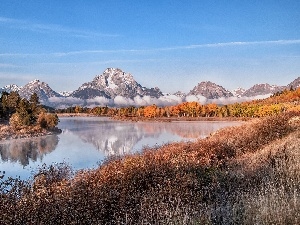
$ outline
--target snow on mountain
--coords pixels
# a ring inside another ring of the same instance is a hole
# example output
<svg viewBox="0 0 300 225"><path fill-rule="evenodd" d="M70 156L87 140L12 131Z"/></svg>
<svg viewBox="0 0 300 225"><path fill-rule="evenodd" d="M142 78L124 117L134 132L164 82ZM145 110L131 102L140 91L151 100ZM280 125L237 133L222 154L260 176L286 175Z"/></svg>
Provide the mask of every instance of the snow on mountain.
<svg viewBox="0 0 300 225"><path fill-rule="evenodd" d="M57 93L64 97L68 97L74 92L72 91L62 91Z"/></svg>
<svg viewBox="0 0 300 225"><path fill-rule="evenodd" d="M189 95L199 95L203 96L208 99L215 99L224 97L225 98L232 97L233 95L232 93L221 86L209 81L205 81L200 83L191 90L188 94Z"/></svg>
<svg viewBox="0 0 300 225"><path fill-rule="evenodd" d="M282 86L272 85L266 83L264 84L256 84L247 90L242 94L242 97L252 97L260 95L270 95L276 93L276 92L284 90L287 87Z"/></svg>
<svg viewBox="0 0 300 225"><path fill-rule="evenodd" d="M158 98L163 95L159 89L160 88L149 88L143 87L138 83L134 80L133 76L129 73L124 72L120 69L116 68L107 68L101 75L97 75L91 82L85 83L75 91L73 92L71 96L83 99L91 99L97 97L103 97L112 99L116 97L116 96L120 96L132 99L137 96L149 96Z"/></svg>
<svg viewBox="0 0 300 225"><path fill-rule="evenodd" d="M0 89L0 93L4 92L8 92L9 93L13 91L19 92L18 91L23 87L20 87L14 84L10 84L12 85L7 85L1 88Z"/></svg>
<svg viewBox="0 0 300 225"><path fill-rule="evenodd" d="M47 103L49 98L52 97L62 97L60 94L52 90L47 83L39 81L40 80L35 79L24 86L19 90L19 93L22 98L24 98L29 99L32 94L35 93L38 95L40 102L44 104Z"/></svg>
<svg viewBox="0 0 300 225"><path fill-rule="evenodd" d="M231 93L232 93L234 97L242 97L244 93L246 90L240 87L238 88L237 88L231 91Z"/></svg>

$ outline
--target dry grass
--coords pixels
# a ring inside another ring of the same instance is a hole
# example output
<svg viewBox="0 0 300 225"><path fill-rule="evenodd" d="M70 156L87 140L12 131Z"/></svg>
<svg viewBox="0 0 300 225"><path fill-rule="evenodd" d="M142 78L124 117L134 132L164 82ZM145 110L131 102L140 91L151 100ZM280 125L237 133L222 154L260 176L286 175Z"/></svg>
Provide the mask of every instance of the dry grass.
<svg viewBox="0 0 300 225"><path fill-rule="evenodd" d="M294 114L285 114L278 116L270 117L249 122L239 127L225 128L208 138L192 143L177 143L165 145L155 149L146 149L141 153L107 161L94 170L77 172L74 176L68 167L64 165L52 166L48 168L42 168L31 182L22 182L17 179L3 180L0 187L0 206L3 224L115 224L296 224L300 222L299 157L300 136L299 125Z"/></svg>

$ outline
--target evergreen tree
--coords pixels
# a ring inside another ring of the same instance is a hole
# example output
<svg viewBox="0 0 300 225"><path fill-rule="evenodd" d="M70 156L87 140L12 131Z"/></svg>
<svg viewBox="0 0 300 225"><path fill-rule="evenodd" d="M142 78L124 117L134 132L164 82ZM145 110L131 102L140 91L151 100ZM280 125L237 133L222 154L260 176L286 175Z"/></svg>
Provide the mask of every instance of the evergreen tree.
<svg viewBox="0 0 300 225"><path fill-rule="evenodd" d="M34 92L31 96L29 101L30 105L30 123L33 124L36 122L41 111L41 107L42 108L40 104L38 95L35 93Z"/></svg>
<svg viewBox="0 0 300 225"><path fill-rule="evenodd" d="M10 94L6 94L2 95L1 100L5 118L8 119L12 116L11 115L15 113L21 99L20 94L19 96L18 92L11 92Z"/></svg>
<svg viewBox="0 0 300 225"><path fill-rule="evenodd" d="M16 112L19 116L20 124L23 125L28 126L32 124L31 119L32 115L30 107L30 103L25 99L21 99L18 106L16 110Z"/></svg>
<svg viewBox="0 0 300 225"><path fill-rule="evenodd" d="M6 111L6 110L3 103L7 98L9 94L8 92L2 92L2 94L0 100L0 117L1 119L5 119L7 118Z"/></svg>

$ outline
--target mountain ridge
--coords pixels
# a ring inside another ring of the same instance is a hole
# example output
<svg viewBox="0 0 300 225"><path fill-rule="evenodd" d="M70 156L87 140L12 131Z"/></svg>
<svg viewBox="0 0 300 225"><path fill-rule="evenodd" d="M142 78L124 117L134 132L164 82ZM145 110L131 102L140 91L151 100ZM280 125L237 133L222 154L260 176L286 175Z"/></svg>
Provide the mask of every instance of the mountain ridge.
<svg viewBox="0 0 300 225"><path fill-rule="evenodd" d="M94 99L100 98L110 100L105 102L109 102L118 96L131 100L126 102L129 104L135 104L135 98L142 99L141 104L151 104L151 100L155 102L155 99L176 97L182 101L185 101L187 96L202 96L209 100L213 100L224 99L234 97L238 99L245 97L250 99L259 96L271 95L282 90L300 87L300 76L285 86L271 85L266 83L264 84L256 84L246 90L242 88L238 88L230 91L219 85L210 81L203 81L198 84L186 94L186 93L179 91L173 94L163 93L161 91L158 87L150 88L144 87L135 80L131 73L127 73L118 68L107 68L102 74L96 75L92 81L84 83L77 89L75 91L63 92L59 93L55 91L46 83L36 79L21 87L14 84L5 86L0 89L0 93L5 92L17 91L21 97L29 99L34 92L38 94L41 102L46 105L57 107L62 101L65 106L75 104L79 104L86 105ZM71 101L72 99L78 99L78 101ZM147 96L147 101L144 100Z"/></svg>

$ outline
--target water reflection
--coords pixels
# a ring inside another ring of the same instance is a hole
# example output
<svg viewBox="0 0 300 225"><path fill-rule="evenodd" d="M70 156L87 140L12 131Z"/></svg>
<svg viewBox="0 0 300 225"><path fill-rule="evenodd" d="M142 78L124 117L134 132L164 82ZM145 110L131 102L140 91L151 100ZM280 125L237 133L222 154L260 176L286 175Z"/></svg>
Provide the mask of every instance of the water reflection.
<svg viewBox="0 0 300 225"><path fill-rule="evenodd" d="M23 139L9 140L4 142L0 142L0 153L1 157L0 164L0 171L6 171L7 176L20 176L23 178L28 178L32 172L42 164L49 164L66 162L76 170L96 167L98 163L106 157L104 156L119 155L140 151L145 146L151 146L159 145L170 142L185 140L192 140L196 138L202 138L223 127L237 125L239 122L140 122L123 122L110 120L106 118L91 117L77 118L60 118L59 128L62 129L62 134L21 140Z"/></svg>
<svg viewBox="0 0 300 225"><path fill-rule="evenodd" d="M154 143L159 145L171 141L189 140L206 137L206 136L220 128L231 125L235 125L235 122L155 122L122 122L106 120L101 121L92 119L86 120L76 118L74 119L63 119L61 126L63 133L68 133L70 132L85 142L93 144L96 149L102 152L107 156L125 154L132 152L137 143L144 139L149 140L151 139L157 141ZM153 144L144 143L144 145L153 145Z"/></svg>
<svg viewBox="0 0 300 225"><path fill-rule="evenodd" d="M0 143L0 150L1 160L5 162L8 161L15 162L19 162L23 166L29 165L30 161L34 161L34 162L38 160L42 161L44 155L49 153L55 150L59 140L57 135L52 135L50 136L38 137L30 139L15 139L7 141Z"/></svg>

